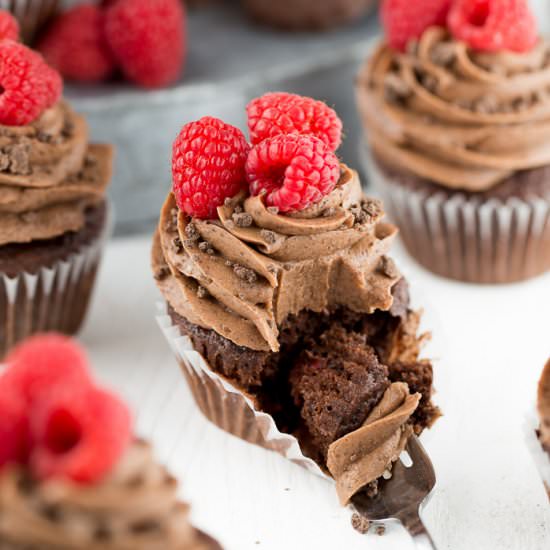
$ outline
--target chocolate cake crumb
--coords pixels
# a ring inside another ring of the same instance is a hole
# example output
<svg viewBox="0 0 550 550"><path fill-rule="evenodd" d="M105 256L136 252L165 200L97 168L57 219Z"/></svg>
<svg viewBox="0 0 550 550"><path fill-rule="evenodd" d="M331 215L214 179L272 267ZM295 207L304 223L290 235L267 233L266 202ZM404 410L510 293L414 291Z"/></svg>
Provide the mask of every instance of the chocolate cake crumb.
<svg viewBox="0 0 550 550"><path fill-rule="evenodd" d="M198 285L197 290L197 294L198 298L202 299L206 297L208 294L208 292L206 288L201 285Z"/></svg>
<svg viewBox="0 0 550 550"><path fill-rule="evenodd" d="M16 175L28 175L32 172L29 159L30 149L28 143L18 143L6 146L0 150L0 170Z"/></svg>
<svg viewBox="0 0 550 550"><path fill-rule="evenodd" d="M365 517L355 512L351 517L351 524L353 528L361 534L365 534L369 531L370 527L370 521Z"/></svg>
<svg viewBox="0 0 550 550"><path fill-rule="evenodd" d="M279 214L279 207L275 206L271 206L267 207L267 210L270 214L277 215Z"/></svg>
<svg viewBox="0 0 550 550"><path fill-rule="evenodd" d="M237 226L242 228L251 226L253 222L253 219L251 215L247 213L235 213L231 216L234 222Z"/></svg>
<svg viewBox="0 0 550 550"><path fill-rule="evenodd" d="M191 222L187 224L185 228L185 232L189 240L196 241L200 239L200 234L196 228L195 224Z"/></svg>
<svg viewBox="0 0 550 550"><path fill-rule="evenodd" d="M276 242L276 233L270 230L263 229L260 231L260 235L267 243L272 244Z"/></svg>
<svg viewBox="0 0 550 550"><path fill-rule="evenodd" d="M243 212L243 209L241 205L236 205L234 208L234 214L239 214Z"/></svg>
<svg viewBox="0 0 550 550"><path fill-rule="evenodd" d="M181 240L179 237L175 237L172 242L173 242L173 245L176 251L176 253L181 253L183 250L183 245Z"/></svg>
<svg viewBox="0 0 550 550"><path fill-rule="evenodd" d="M395 73L388 73L384 79L385 95L389 102L398 102L407 99L411 95L412 91L408 84L399 76Z"/></svg>
<svg viewBox="0 0 550 550"><path fill-rule="evenodd" d="M368 197L363 200L361 204L362 210L372 219L379 217L383 212L383 206L380 200Z"/></svg>
<svg viewBox="0 0 550 550"><path fill-rule="evenodd" d="M209 255L214 255L215 251L211 245L206 241L202 241L198 243L199 250L206 253Z"/></svg>
<svg viewBox="0 0 550 550"><path fill-rule="evenodd" d="M386 531L386 527L383 525L379 525L376 527L376 531L375 531L378 536L382 536L384 535Z"/></svg>
<svg viewBox="0 0 550 550"><path fill-rule="evenodd" d="M257 279L257 275L254 271L239 264L234 264L233 269L235 273L240 279L244 280L249 283L254 283Z"/></svg>
<svg viewBox="0 0 550 550"><path fill-rule="evenodd" d="M336 212L336 209L333 207L331 207L324 210L322 215L324 216L322 217L329 217L333 216Z"/></svg>
<svg viewBox="0 0 550 550"><path fill-rule="evenodd" d="M395 262L393 259L387 256L382 256L380 263L380 269L387 277L392 278L397 278L400 274Z"/></svg>

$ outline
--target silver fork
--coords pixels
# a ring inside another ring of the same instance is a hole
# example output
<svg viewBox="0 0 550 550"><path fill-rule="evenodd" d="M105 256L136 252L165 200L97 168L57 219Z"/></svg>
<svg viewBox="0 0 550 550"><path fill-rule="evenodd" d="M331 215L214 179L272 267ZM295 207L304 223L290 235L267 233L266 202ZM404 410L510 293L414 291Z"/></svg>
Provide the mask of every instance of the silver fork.
<svg viewBox="0 0 550 550"><path fill-rule="evenodd" d="M357 511L371 521L379 521L386 522L397 519L405 527L412 537L418 550L436 550L436 546L421 519L421 512L428 501L432 490L436 482L435 472L429 457L415 435L409 438L406 450L412 462L407 468L401 460L396 461L392 470L392 477L388 480L381 482L379 494L371 499L364 494L357 494L352 500Z"/></svg>

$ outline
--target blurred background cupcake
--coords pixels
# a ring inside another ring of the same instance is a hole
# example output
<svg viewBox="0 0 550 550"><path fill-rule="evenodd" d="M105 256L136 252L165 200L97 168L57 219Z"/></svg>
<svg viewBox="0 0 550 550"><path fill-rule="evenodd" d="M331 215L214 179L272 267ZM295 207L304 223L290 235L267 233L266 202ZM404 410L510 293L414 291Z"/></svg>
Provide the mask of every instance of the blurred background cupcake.
<svg viewBox="0 0 550 550"><path fill-rule="evenodd" d="M363 16L376 7L378 0L325 0L321 1L305 0L280 0L275 2L271 0L242 0L243 5L251 17L257 21L283 29L294 30L318 30L334 28L340 25L351 22Z"/></svg>
<svg viewBox="0 0 550 550"><path fill-rule="evenodd" d="M111 176L112 148L106 145L89 145L87 122L62 100L62 82L58 73L47 65L41 56L19 43L11 40L0 40L0 80L3 90L0 100L0 358L20 340L37 331L55 330L71 334L78 330L86 312L109 223L108 208L104 195ZM0 12L3 21L12 17L5 12ZM20 79L10 78L14 74L20 74Z"/></svg>
<svg viewBox="0 0 550 550"><path fill-rule="evenodd" d="M550 270L550 97L547 90L550 83L549 43L538 36L535 20L525 0L481 3L469 0L457 0L449 11L444 2L430 14L403 0L386 0L381 10L387 37L366 62L360 72L357 85L357 100L370 148L367 168L372 179L385 195L389 213L401 229L401 236L409 252L425 267L442 276L470 282L487 283L507 283L526 279Z"/></svg>
<svg viewBox="0 0 550 550"><path fill-rule="evenodd" d="M37 36L39 32L49 21L55 14L60 4L60 0L0 0L0 10L9 11L17 20L20 27L22 40L29 43Z"/></svg>

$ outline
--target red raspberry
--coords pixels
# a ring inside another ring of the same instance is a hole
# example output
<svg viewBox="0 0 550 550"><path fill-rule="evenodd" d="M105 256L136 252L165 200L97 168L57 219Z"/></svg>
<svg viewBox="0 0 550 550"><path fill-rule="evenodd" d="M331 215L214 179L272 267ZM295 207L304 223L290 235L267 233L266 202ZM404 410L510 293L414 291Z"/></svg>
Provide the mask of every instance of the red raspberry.
<svg viewBox="0 0 550 550"><path fill-rule="evenodd" d="M18 22L13 15L6 11L0 10L0 40L7 39L17 41L19 37L19 26Z"/></svg>
<svg viewBox="0 0 550 550"><path fill-rule="evenodd" d="M266 191L266 203L270 206L277 206L281 212L301 210L317 202L332 191L339 179L340 173L339 161L334 153L318 138L311 135L283 134L262 141L251 150L246 163L246 172L251 192L254 196Z"/></svg>
<svg viewBox="0 0 550 550"><path fill-rule="evenodd" d="M118 0L106 10L106 22L105 31L108 42L125 75L131 80L142 86L150 88L166 86L177 80L182 70L186 48L185 37L185 13L181 0Z"/></svg>
<svg viewBox="0 0 550 550"><path fill-rule="evenodd" d="M404 51L408 42L421 36L425 30L431 26L445 26L452 0L384 0L381 10L381 17L388 44L397 50Z"/></svg>
<svg viewBox="0 0 550 550"><path fill-rule="evenodd" d="M173 178L173 192L179 208L191 216L208 219L217 218L216 208L222 204L226 198L235 196L241 189L246 189L245 164L250 148L243 133L239 129L213 117L204 117L199 120L184 125L173 145L172 170Z"/></svg>
<svg viewBox="0 0 550 550"><path fill-rule="evenodd" d="M29 442L28 425L26 413L26 406L24 400L14 393L9 385L5 380L5 376L0 379L0 469L5 465L9 463L16 464L24 464L28 458Z"/></svg>
<svg viewBox="0 0 550 550"><path fill-rule="evenodd" d="M46 64L41 55L18 43L11 40L1 40L0 48L0 124L19 126L29 124L41 115L43 111L52 106L59 99L62 89L62 83L61 78L57 72Z"/></svg>
<svg viewBox="0 0 550 550"><path fill-rule="evenodd" d="M248 124L252 143L257 144L265 139L276 135L296 133L301 134L312 134L321 139L332 151L336 151L341 142L342 122L334 110L327 106L324 102L294 94L279 92L266 94L251 101L247 106Z"/></svg>
<svg viewBox="0 0 550 550"><path fill-rule="evenodd" d="M526 0L455 0L450 12L448 20L450 30L454 37L465 42L473 49L492 52L507 50L518 52L524 52L533 48L538 40L537 24Z"/></svg>
<svg viewBox="0 0 550 550"><path fill-rule="evenodd" d="M99 481L112 470L128 446L131 440L131 418L127 407L115 396L103 390L91 387L81 388L79 392L69 387L58 387L50 392L49 397L36 404L30 423L31 435L33 443L30 459L31 472L39 479L46 479L52 477L66 478L79 483L93 483Z"/></svg>
<svg viewBox="0 0 550 550"><path fill-rule="evenodd" d="M45 334L32 337L15 348L6 359L7 369L3 377L4 383L29 406L37 400L46 389L50 389L61 384L70 388L88 387L92 383L87 370L87 358L78 344L65 336L54 334Z"/></svg>
<svg viewBox="0 0 550 550"><path fill-rule="evenodd" d="M104 33L104 15L96 5L82 4L70 9L55 19L38 45L38 49L44 56L48 63L60 71L63 76L76 81L87 82L97 82L107 78L115 71L115 62L106 41Z"/></svg>

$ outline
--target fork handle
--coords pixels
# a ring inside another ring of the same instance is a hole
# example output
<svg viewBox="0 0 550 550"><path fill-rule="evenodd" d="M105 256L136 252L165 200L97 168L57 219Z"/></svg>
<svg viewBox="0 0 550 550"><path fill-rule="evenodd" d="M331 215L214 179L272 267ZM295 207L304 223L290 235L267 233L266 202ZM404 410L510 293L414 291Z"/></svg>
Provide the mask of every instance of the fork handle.
<svg viewBox="0 0 550 550"><path fill-rule="evenodd" d="M437 550L435 543L433 541L420 516L420 510L409 508L404 510L399 518L402 524L407 530L413 539L417 550Z"/></svg>

